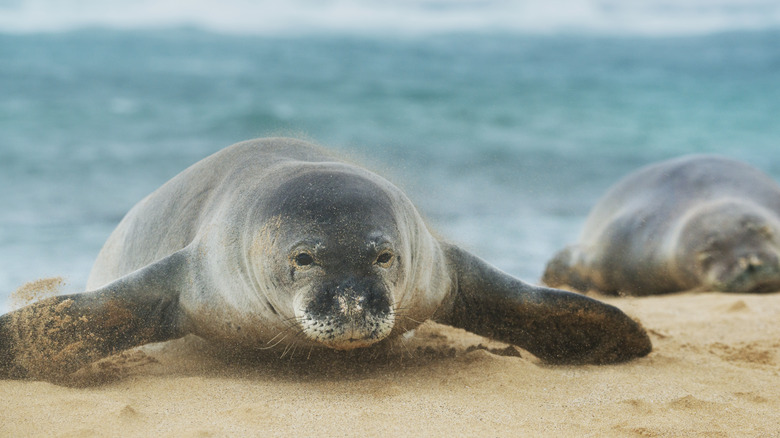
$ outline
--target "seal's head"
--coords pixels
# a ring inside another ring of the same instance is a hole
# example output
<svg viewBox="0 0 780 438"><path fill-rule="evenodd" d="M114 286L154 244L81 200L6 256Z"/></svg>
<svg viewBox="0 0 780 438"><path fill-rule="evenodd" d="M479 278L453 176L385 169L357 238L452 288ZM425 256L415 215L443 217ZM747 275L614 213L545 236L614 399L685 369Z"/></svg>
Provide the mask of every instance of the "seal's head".
<svg viewBox="0 0 780 438"><path fill-rule="evenodd" d="M740 200L728 200L706 205L692 212L682 229L682 250L678 255L699 278L704 287L713 290L728 292L764 292L780 290L780 245L778 224L770 218L774 216L757 206Z"/></svg>
<svg viewBox="0 0 780 438"><path fill-rule="evenodd" d="M288 302L278 304L279 316L295 323L303 338L328 347L343 350L369 346L387 337L395 327L396 309L403 288L405 241L401 235L403 226L394 210L394 201L382 183L366 176L327 167L320 169L308 170L280 186L270 200L270 222L278 221L279 232L274 233L274 243L264 266L273 271L272 279L277 297L282 290Z"/></svg>

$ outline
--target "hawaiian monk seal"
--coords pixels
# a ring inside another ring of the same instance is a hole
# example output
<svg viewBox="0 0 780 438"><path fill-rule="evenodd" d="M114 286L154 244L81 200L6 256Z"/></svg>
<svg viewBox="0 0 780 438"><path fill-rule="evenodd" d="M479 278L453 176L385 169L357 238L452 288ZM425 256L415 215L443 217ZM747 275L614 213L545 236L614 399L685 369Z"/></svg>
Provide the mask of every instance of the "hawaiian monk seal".
<svg viewBox="0 0 780 438"><path fill-rule="evenodd" d="M549 286L568 286L581 290L594 289L610 294L648 295L695 289L731 292L763 292L780 290L780 186L761 171L744 163L718 156L692 155L650 165L630 174L612 187L589 213L578 243L561 251L548 264L542 281Z"/></svg>
<svg viewBox="0 0 780 438"><path fill-rule="evenodd" d="M62 377L91 361L134 346L177 338L190 333L249 351L294 343L344 350L370 346L413 329L427 318L520 346L550 363L611 363L646 355L652 346L643 328L616 308L577 294L532 286L503 273L460 248L434 238L407 197L390 182L362 168L341 161L319 147L294 139L270 138L237 143L191 166L133 207L106 242L95 263L87 284L90 292L54 297L0 316L0 369L6 376Z"/></svg>

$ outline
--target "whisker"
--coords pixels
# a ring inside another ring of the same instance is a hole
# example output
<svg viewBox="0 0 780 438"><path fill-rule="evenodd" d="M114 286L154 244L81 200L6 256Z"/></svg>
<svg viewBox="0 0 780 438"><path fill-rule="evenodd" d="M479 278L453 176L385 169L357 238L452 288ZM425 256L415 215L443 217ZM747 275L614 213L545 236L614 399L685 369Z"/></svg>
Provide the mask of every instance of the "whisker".
<svg viewBox="0 0 780 438"><path fill-rule="evenodd" d="M414 353L410 350L408 345L407 344L407 340L403 337L400 338L400 343L401 345L404 349L408 353L410 358L412 358L414 357ZM403 355L400 356L403 357Z"/></svg>
<svg viewBox="0 0 780 438"><path fill-rule="evenodd" d="M418 321L412 318L405 315L401 315L401 317L411 321L419 325L422 325L423 323L424 322Z"/></svg>
<svg viewBox="0 0 780 438"><path fill-rule="evenodd" d="M292 339L299 338L304 332L301 325L297 323L303 319L300 317L295 316L282 320L283 324L286 325L285 329L281 331L264 343L267 345L257 348L260 350L267 350L272 349L278 346L286 340L288 340L292 335ZM294 344L294 342L290 342L282 355L285 355L290 345Z"/></svg>
<svg viewBox="0 0 780 438"><path fill-rule="evenodd" d="M307 338L307 337L303 328L301 327L297 327L295 332L294 335L297 338Z"/></svg>
<svg viewBox="0 0 780 438"><path fill-rule="evenodd" d="M289 360L292 361L294 357L295 352L297 351L298 345L299 344L295 343L293 345L292 351L290 355Z"/></svg>
<svg viewBox="0 0 780 438"><path fill-rule="evenodd" d="M410 309L410 307L399 307L394 309L394 313L397 315L403 314L406 310Z"/></svg>
<svg viewBox="0 0 780 438"><path fill-rule="evenodd" d="M419 321L412 318L408 316L409 315L405 312L410 308L403 307L405 308L399 308L395 310L395 314L396 318L405 318L410 320L418 324L421 324L425 321Z"/></svg>
<svg viewBox="0 0 780 438"><path fill-rule="evenodd" d="M289 352L293 345L296 345L293 343L286 345L279 359L281 359Z"/></svg>
<svg viewBox="0 0 780 438"><path fill-rule="evenodd" d="M273 337L264 343L267 344L271 343L280 336L286 333L290 328L289 327L282 331L281 331L278 333Z"/></svg>
<svg viewBox="0 0 780 438"><path fill-rule="evenodd" d="M294 317L290 317L283 320L282 321L283 324L296 325L302 321L303 321L303 317L297 316L292 316Z"/></svg>
<svg viewBox="0 0 780 438"><path fill-rule="evenodd" d="M272 349L277 346L287 338L287 335L286 335L280 339L274 344L269 346L257 347L258 350L267 350Z"/></svg>

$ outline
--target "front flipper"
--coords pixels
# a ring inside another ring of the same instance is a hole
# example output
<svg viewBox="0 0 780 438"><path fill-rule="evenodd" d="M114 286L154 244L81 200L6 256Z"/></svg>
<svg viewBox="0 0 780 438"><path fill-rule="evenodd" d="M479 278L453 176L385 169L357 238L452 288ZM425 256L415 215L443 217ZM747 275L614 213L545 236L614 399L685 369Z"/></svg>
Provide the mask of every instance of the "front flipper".
<svg viewBox="0 0 780 438"><path fill-rule="evenodd" d="M117 280L93 292L52 297L0 316L0 377L24 378L28 377L59 381L82 367L96 360L135 346L177 338L183 336L178 287L184 278L186 253L179 252Z"/></svg>
<svg viewBox="0 0 780 438"><path fill-rule="evenodd" d="M602 364L620 362L647 355L653 349L648 336L640 325L617 308L578 294L552 289L532 286L502 272L469 253L454 246L447 246L446 252L454 277L452 299L433 319L439 322L462 328L477 334L522 347L546 362L558 364Z"/></svg>

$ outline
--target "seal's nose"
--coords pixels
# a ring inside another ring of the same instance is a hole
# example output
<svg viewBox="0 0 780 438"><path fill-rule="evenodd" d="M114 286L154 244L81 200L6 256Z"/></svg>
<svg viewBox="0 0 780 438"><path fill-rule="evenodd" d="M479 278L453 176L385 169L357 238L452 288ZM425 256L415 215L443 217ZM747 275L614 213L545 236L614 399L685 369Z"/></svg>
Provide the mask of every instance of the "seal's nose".
<svg viewBox="0 0 780 438"><path fill-rule="evenodd" d="M365 318L367 314L380 315L391 311L391 303L384 288L372 281L351 277L339 282L333 282L323 287L307 309L309 313L321 315L340 316L352 319Z"/></svg>
<svg viewBox="0 0 780 438"><path fill-rule="evenodd" d="M750 272L756 271L758 268L764 264L760 257L754 254L751 255L740 257L738 261L739 266L743 271Z"/></svg>
<svg viewBox="0 0 780 438"><path fill-rule="evenodd" d="M739 268L746 273L754 273L765 269L774 270L778 270L778 260L776 256L768 253L763 254L761 253L752 253L739 257L738 262Z"/></svg>
<svg viewBox="0 0 780 438"><path fill-rule="evenodd" d="M327 282L320 287L309 302L300 310L300 322L303 333L310 339L317 341L331 348L345 350L369 346L387 337L393 329L395 316L392 306L392 298L381 282L375 279L356 277L349 277Z"/></svg>
<svg viewBox="0 0 780 438"><path fill-rule="evenodd" d="M357 294L343 294L334 296L337 307L341 314L353 318L360 317L363 313L363 302L365 301L365 297Z"/></svg>

